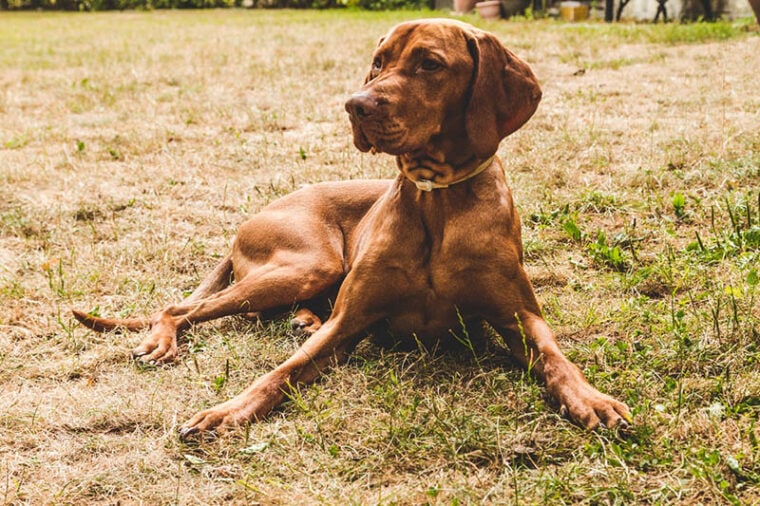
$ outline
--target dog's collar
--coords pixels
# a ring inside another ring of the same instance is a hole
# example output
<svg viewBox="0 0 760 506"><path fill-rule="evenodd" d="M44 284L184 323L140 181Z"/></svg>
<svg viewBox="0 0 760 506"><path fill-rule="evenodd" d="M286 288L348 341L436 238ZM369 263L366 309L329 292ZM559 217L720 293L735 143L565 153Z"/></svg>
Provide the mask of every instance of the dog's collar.
<svg viewBox="0 0 760 506"><path fill-rule="evenodd" d="M407 174L407 178L414 183L419 190L427 192L430 192L435 189L443 189L461 183L474 177L486 170L490 166L496 156L493 155L476 168L474 171L459 179L448 183L436 183L429 179L420 179L418 180L410 178Z"/></svg>

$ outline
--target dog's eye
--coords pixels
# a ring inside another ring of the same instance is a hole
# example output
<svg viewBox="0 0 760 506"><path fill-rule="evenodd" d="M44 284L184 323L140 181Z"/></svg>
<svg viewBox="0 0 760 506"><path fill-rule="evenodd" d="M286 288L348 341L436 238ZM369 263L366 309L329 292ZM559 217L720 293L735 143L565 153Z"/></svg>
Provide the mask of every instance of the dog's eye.
<svg viewBox="0 0 760 506"><path fill-rule="evenodd" d="M436 71L442 68L443 66L442 64L435 60L427 58L422 61L420 65L420 69L429 72Z"/></svg>
<svg viewBox="0 0 760 506"><path fill-rule="evenodd" d="M372 66L372 70L377 71L381 70L382 66L382 62L381 58L377 57L373 60Z"/></svg>

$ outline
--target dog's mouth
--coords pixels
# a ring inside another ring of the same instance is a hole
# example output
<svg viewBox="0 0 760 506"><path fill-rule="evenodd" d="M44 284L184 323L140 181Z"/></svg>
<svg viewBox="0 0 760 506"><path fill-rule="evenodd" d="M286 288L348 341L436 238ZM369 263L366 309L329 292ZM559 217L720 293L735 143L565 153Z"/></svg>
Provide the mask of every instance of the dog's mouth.
<svg viewBox="0 0 760 506"><path fill-rule="evenodd" d="M353 132L354 144L360 151L365 152L369 151L386 153L392 155L398 155L407 153L411 150L407 145L408 135L407 130L399 125L388 126L381 124L360 121L352 117L351 119Z"/></svg>
<svg viewBox="0 0 760 506"><path fill-rule="evenodd" d="M367 152L371 150L376 150L373 145L362 130L360 126L353 124L353 130L354 144L359 150L363 152Z"/></svg>

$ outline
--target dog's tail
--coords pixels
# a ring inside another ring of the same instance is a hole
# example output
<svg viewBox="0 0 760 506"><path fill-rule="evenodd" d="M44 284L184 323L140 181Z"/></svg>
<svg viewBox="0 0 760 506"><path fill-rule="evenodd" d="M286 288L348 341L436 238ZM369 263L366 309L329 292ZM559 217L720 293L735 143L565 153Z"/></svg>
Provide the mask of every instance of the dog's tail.
<svg viewBox="0 0 760 506"><path fill-rule="evenodd" d="M97 317L75 309L72 309L73 316L83 325L98 332L105 332L117 329L125 329L129 331L137 331L150 327L150 320L143 318L129 318L125 319L109 318L105 318Z"/></svg>
<svg viewBox="0 0 760 506"><path fill-rule="evenodd" d="M232 255L227 255L201 283L192 294L184 300L184 304L196 303L201 300L224 289L231 284L233 271ZM142 330L151 326L151 320L147 318L130 318L122 319L97 317L72 308L73 316L83 325L98 332L105 332L117 329L124 329L130 331Z"/></svg>

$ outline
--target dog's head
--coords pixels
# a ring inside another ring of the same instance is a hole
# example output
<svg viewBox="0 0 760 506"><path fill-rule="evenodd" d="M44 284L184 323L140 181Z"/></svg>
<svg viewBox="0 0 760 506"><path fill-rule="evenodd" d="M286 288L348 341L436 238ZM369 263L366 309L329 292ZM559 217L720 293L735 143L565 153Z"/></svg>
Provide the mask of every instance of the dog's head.
<svg viewBox="0 0 760 506"><path fill-rule="evenodd" d="M362 151L375 150L395 155L429 151L433 143L437 152L469 150L471 156L486 158L495 153L501 140L522 126L535 112L541 97L541 91L536 78L528 65L505 48L495 36L458 21L440 19L407 22L398 25L380 40L373 56L372 65L363 87L348 100L345 107L351 118L355 146Z"/></svg>

